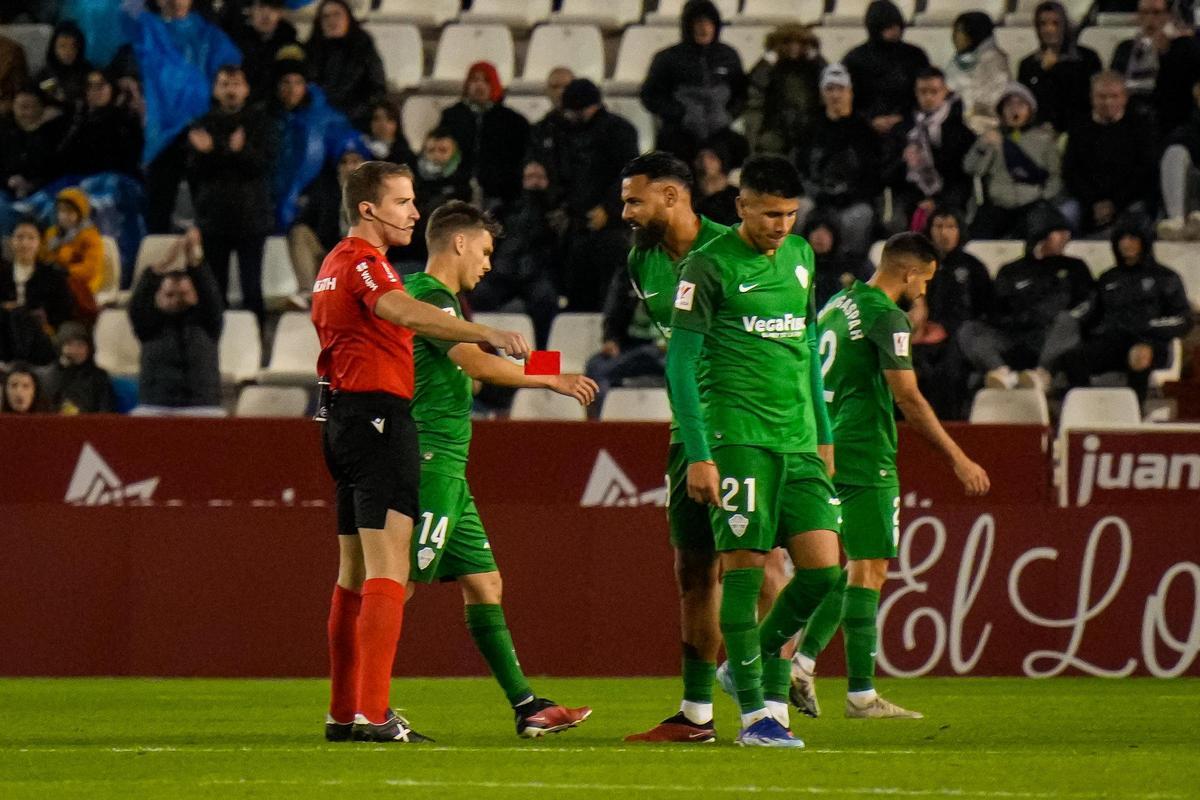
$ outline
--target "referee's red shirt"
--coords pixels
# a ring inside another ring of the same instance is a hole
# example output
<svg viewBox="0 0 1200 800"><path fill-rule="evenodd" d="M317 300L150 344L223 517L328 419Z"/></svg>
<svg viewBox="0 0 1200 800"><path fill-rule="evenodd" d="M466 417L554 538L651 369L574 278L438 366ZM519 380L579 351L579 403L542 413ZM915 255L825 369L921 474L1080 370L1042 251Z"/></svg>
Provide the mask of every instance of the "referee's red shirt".
<svg viewBox="0 0 1200 800"><path fill-rule="evenodd" d="M312 317L322 347L317 366L318 375L328 375L332 389L350 392L385 392L411 399L414 388L413 337L411 330L386 321L375 315L374 308L380 297L391 291L404 291L401 279L380 252L363 239L347 236L325 257L313 288Z"/></svg>

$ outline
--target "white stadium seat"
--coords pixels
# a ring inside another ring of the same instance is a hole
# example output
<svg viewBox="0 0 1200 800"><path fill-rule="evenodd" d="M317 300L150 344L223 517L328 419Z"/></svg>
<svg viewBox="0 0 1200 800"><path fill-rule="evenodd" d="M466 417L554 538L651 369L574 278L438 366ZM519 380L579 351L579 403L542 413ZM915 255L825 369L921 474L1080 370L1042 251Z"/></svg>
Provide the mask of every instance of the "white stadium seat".
<svg viewBox="0 0 1200 800"><path fill-rule="evenodd" d="M830 63L841 62L847 52L866 41L866 34L861 28L848 26L842 27L825 25L814 29L820 44L821 55Z"/></svg>
<svg viewBox="0 0 1200 800"><path fill-rule="evenodd" d="M599 419L606 421L658 421L669 422L672 416L666 388L630 388L618 387L610 390L606 395Z"/></svg>
<svg viewBox="0 0 1200 800"><path fill-rule="evenodd" d="M1200 310L1200 260L1196 256L1196 244L1188 242L1171 242L1157 241L1154 246L1155 257L1161 263L1174 269L1180 276L1183 282L1190 301L1194 309Z"/></svg>
<svg viewBox="0 0 1200 800"><path fill-rule="evenodd" d="M633 125L638 133L639 151L644 153L653 149L656 136L656 122L654 116L647 111L637 97L610 97L605 100L606 107L613 113L623 117Z"/></svg>
<svg viewBox="0 0 1200 800"><path fill-rule="evenodd" d="M265 300L276 300L294 295L299 289L294 269L291 261L286 236L270 236L265 240L261 281L261 290ZM230 262L229 291L226 301L232 305L239 305L244 297L241 287L237 253L233 253Z"/></svg>
<svg viewBox="0 0 1200 800"><path fill-rule="evenodd" d="M639 21L642 13L642 0L563 0L560 9L554 16L554 20L566 23L595 24L607 29L619 29Z"/></svg>
<svg viewBox="0 0 1200 800"><path fill-rule="evenodd" d="M225 310L223 317L223 325L219 345L219 363L222 382L235 384L254 380L261 368L261 336L257 318L252 312L243 310Z"/></svg>
<svg viewBox="0 0 1200 800"><path fill-rule="evenodd" d="M457 23L446 26L443 30L437 48L430 83L436 85L461 86L466 77L469 66L478 61L489 61L496 67L503 85L508 86L514 78L515 50L512 32L507 26L500 24L483 24L479 25Z"/></svg>
<svg viewBox="0 0 1200 800"><path fill-rule="evenodd" d="M989 274L993 277L1003 265L1020 258L1024 254L1025 248L1024 242L1017 240L974 240L969 242L964 246L965 251L979 259L988 270Z"/></svg>
<svg viewBox="0 0 1200 800"><path fill-rule="evenodd" d="M602 343L603 315L599 313L577 313L568 312L556 315L551 327L547 349L561 351L561 368L563 372L582 372L587 360L600 350Z"/></svg>
<svg viewBox="0 0 1200 800"><path fill-rule="evenodd" d="M997 27L994 32L994 36L997 46L1008 55L1011 68L1015 74L1021 59L1037 50L1039 46L1035 29L1027 26L1007 26L1005 27Z"/></svg>
<svg viewBox="0 0 1200 800"><path fill-rule="evenodd" d="M94 332L95 360L98 365L114 376L136 376L140 368L140 343L135 334L126 309L103 309L98 316Z"/></svg>
<svg viewBox="0 0 1200 800"><path fill-rule="evenodd" d="M1104 27L1094 26L1083 29L1079 37L1079 43L1095 50L1104 66L1110 66L1116 47L1123 41L1135 37L1139 29L1135 27Z"/></svg>
<svg viewBox="0 0 1200 800"><path fill-rule="evenodd" d="M1094 388L1082 387L1069 390L1063 401L1059 426L1060 434L1072 429L1093 428L1136 427L1142 422L1137 396L1132 388Z"/></svg>
<svg viewBox="0 0 1200 800"><path fill-rule="evenodd" d="M43 24L10 24L0 26L0 34L8 38L22 46L29 74L33 76L40 72L45 65L45 58L52 35L53 30L52 26Z"/></svg>
<svg viewBox="0 0 1200 800"><path fill-rule="evenodd" d="M1093 276L1097 277L1103 272L1115 265L1115 259L1110 242L1106 240L1073 240L1068 243L1065 251L1066 255L1084 260Z"/></svg>
<svg viewBox="0 0 1200 800"><path fill-rule="evenodd" d="M551 110L552 105L548 97L542 94L535 94L519 95L515 94L506 96L504 101L506 105L526 118L531 124L539 121Z"/></svg>
<svg viewBox="0 0 1200 800"><path fill-rule="evenodd" d="M549 17L552 4L551 0L473 0L471 8L461 14L460 21L470 23L500 23L510 27L529 28Z"/></svg>
<svg viewBox="0 0 1200 800"><path fill-rule="evenodd" d="M646 24L657 25L673 25L678 27L680 20L680 15L686 0L659 0L657 10L646 14L645 18ZM727 22L732 20L737 14L739 10L740 0L714 0L723 21Z"/></svg>
<svg viewBox="0 0 1200 800"><path fill-rule="evenodd" d="M967 11L981 11L987 14L995 21L1000 21L1005 13L1007 5L1007 0L973 0L969 3L965 3L960 0L926 0L924 10L916 15L914 22L918 25L950 25L958 15Z"/></svg>
<svg viewBox="0 0 1200 800"><path fill-rule="evenodd" d="M179 235L171 234L151 234L144 237L141 241L135 261L133 283L135 285L143 272L150 267L164 262L170 250L180 239ZM175 258L172 263L181 267L184 263L184 255L181 250Z"/></svg>
<svg viewBox="0 0 1200 800"><path fill-rule="evenodd" d="M822 18L825 25L856 26L862 29L866 10L871 0L836 0L831 11ZM911 20L918 0L892 0L900 9L905 20Z"/></svg>
<svg viewBox="0 0 1200 800"><path fill-rule="evenodd" d="M459 95L414 95L407 98L402 109L401 120L405 137L415 152L421 152L425 137L439 122L442 111L459 101Z"/></svg>
<svg viewBox="0 0 1200 800"><path fill-rule="evenodd" d="M674 45L680 40L678 27L632 25L623 32L619 45L612 78L606 85L606 90L612 92L636 92L644 80L654 55L661 50Z"/></svg>
<svg viewBox="0 0 1200 800"><path fill-rule="evenodd" d="M737 25L777 25L796 22L813 25L819 22L824 12L825 6L824 0L744 0L743 8L735 21ZM723 39L728 31L721 32Z"/></svg>
<svg viewBox="0 0 1200 800"><path fill-rule="evenodd" d="M258 386L252 385L243 388L238 398L234 416L241 417L296 417L304 415L309 401L309 394L304 388L281 386Z"/></svg>
<svg viewBox="0 0 1200 800"><path fill-rule="evenodd" d="M586 417L586 410L575 399L543 389L522 388L517 390L514 396L509 418L516 420L542 420L583 421Z"/></svg>
<svg viewBox="0 0 1200 800"><path fill-rule="evenodd" d="M973 423L1002 424L1035 424L1047 426L1051 423L1045 393L1036 389L985 389L976 392L970 412L969 421Z"/></svg>
<svg viewBox="0 0 1200 800"><path fill-rule="evenodd" d="M936 26L921 27L915 26L905 29L903 36L903 40L924 49L932 65L944 69L954 55L954 49L952 39L952 29L948 26Z"/></svg>
<svg viewBox="0 0 1200 800"><path fill-rule="evenodd" d="M532 319L525 313L477 312L473 316L473 321L496 329L512 331L522 334L531 346L535 346L535 331Z"/></svg>
<svg viewBox="0 0 1200 800"><path fill-rule="evenodd" d="M314 326L307 312L286 312L280 317L276 330L269 363L267 367L259 372L258 378L261 383L274 384L312 385L316 379L316 365L320 350L319 340Z"/></svg>
<svg viewBox="0 0 1200 800"><path fill-rule="evenodd" d="M418 27L411 24L387 24L371 23L369 29L383 62L386 77L389 84L394 90L402 90L418 86L421 81L424 70L424 56L422 40Z"/></svg>
<svg viewBox="0 0 1200 800"><path fill-rule="evenodd" d="M522 78L517 85L528 90L540 91L544 87L547 76L552 69L562 66L568 67L580 78L587 78L598 84L603 81L605 68L603 39L598 28L592 25L554 24L540 26L534 30L530 39Z"/></svg>
<svg viewBox="0 0 1200 800"><path fill-rule="evenodd" d="M765 53L765 38L772 29L770 25L739 25L725 27L721 33L721 41L731 46L738 52L744 71L749 72L755 66Z"/></svg>
<svg viewBox="0 0 1200 800"><path fill-rule="evenodd" d="M112 236L102 236L103 252L103 278L96 295L97 302L102 306L116 301L120 293L119 288L122 266L118 243Z"/></svg>
<svg viewBox="0 0 1200 800"><path fill-rule="evenodd" d="M436 27L457 19L461 8L461 0L382 0L380 7L371 14L371 21L405 22L427 27Z"/></svg>

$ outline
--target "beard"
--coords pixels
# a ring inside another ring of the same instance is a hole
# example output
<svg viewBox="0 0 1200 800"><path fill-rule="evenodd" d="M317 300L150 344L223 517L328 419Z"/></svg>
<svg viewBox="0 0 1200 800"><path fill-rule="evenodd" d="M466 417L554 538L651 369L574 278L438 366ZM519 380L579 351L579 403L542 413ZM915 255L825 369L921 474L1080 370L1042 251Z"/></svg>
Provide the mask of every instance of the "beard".
<svg viewBox="0 0 1200 800"><path fill-rule="evenodd" d="M633 236L634 245L640 249L650 249L659 245L664 241L666 233L667 227L664 223L652 220L645 226L634 227Z"/></svg>

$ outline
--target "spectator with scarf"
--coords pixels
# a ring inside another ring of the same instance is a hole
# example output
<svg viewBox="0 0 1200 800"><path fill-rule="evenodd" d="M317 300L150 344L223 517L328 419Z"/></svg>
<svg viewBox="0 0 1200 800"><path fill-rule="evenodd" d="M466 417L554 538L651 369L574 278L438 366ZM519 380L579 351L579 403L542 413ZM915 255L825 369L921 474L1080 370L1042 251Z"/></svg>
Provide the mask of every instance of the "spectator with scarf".
<svg viewBox="0 0 1200 800"><path fill-rule="evenodd" d="M85 57L86 41L83 32L77 24L69 20L60 23L55 27L47 48L45 65L34 79L42 92L54 103L68 112L73 112L83 104L87 77L92 67Z"/></svg>
<svg viewBox="0 0 1200 800"><path fill-rule="evenodd" d="M321 0L316 10L317 22L305 47L311 79L324 91L329 104L347 116L357 126L364 129L368 126L372 106L386 97L387 89L383 63L372 38L354 17L347 0Z"/></svg>
<svg viewBox="0 0 1200 800"><path fill-rule="evenodd" d="M1190 25L1184 24L1173 10L1170 0L1138 0L1137 12L1140 29L1136 36L1119 44L1113 54L1111 68L1124 75L1135 112L1154 112L1159 131L1167 132L1186 121L1189 113L1191 88L1200 77L1200 45Z"/></svg>
<svg viewBox="0 0 1200 800"><path fill-rule="evenodd" d="M416 156L412 150L403 132L399 107L391 100L381 100L375 104L371 110L367 143L373 158L414 167L416 162Z"/></svg>
<svg viewBox="0 0 1200 800"><path fill-rule="evenodd" d="M1039 4L1034 11L1034 26L1038 40L1038 49L1021 60L1018 70L1018 80L1030 89L1038 103L1041 121L1048 122L1061 134L1090 117L1090 78L1102 69L1100 58L1095 51L1078 43L1077 32L1071 24L1064 6L1056 0L1048 0Z"/></svg>
<svg viewBox="0 0 1200 800"><path fill-rule="evenodd" d="M443 111L437 127L449 133L458 144L461 154L463 172L478 183L484 206L489 209L511 204L521 192L522 166L530 138L530 123L520 114L504 104L504 91L497 69L489 62L481 61L470 65L463 87L461 100Z"/></svg>
<svg viewBox="0 0 1200 800"><path fill-rule="evenodd" d="M890 0L872 0L863 17L869 40L850 50L842 60L851 77L855 90L854 112L867 119L877 134L885 135L901 122L914 106L914 86L917 73L931 63L923 49L902 40L905 23L902 11Z"/></svg>
<svg viewBox="0 0 1200 800"><path fill-rule="evenodd" d="M952 35L956 53L945 69L947 84L962 102L965 123L977 134L997 127L997 105L1012 77L1007 54L998 47L993 35L994 23L986 13L973 11L961 14L955 19Z"/></svg>
<svg viewBox="0 0 1200 800"><path fill-rule="evenodd" d="M1056 201L1062 189L1061 159L1054 133L1050 126L1034 124L1037 105L1032 93L1022 84L1013 82L1005 90L997 107L1001 129L987 131L980 135L963 160L967 174L984 178L986 201L978 210L972 225L972 236L979 238L1025 238L1029 213L1040 204Z"/></svg>

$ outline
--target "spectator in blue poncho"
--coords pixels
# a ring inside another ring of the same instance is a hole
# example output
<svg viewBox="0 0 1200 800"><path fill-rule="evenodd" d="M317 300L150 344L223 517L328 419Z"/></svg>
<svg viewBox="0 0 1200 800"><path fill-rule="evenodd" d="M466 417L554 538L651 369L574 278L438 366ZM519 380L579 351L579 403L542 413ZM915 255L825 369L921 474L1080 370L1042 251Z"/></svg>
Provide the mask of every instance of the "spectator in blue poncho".
<svg viewBox="0 0 1200 800"><path fill-rule="evenodd" d="M307 74L300 47L282 49L275 71L276 95L270 109L277 133L278 148L272 182L272 191L276 215L276 228L279 233L286 232L298 214L301 196L325 168L333 169L340 156L348 150L355 150L367 157L369 150L363 137L342 113L331 107L319 87L307 82Z"/></svg>
<svg viewBox="0 0 1200 800"><path fill-rule="evenodd" d="M170 230L178 188L184 177L187 155L186 130L190 123L208 111L210 90L220 66L241 64L241 53L224 32L192 10L192 0L161 0L159 16L146 11L142 0L126 0L130 37L142 79L146 105L144 161L147 165L148 230L154 234Z"/></svg>

